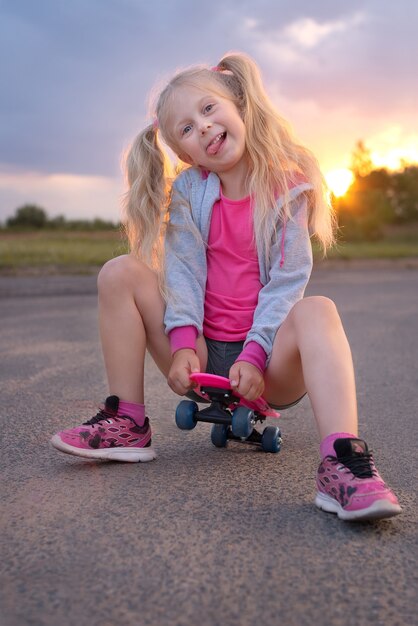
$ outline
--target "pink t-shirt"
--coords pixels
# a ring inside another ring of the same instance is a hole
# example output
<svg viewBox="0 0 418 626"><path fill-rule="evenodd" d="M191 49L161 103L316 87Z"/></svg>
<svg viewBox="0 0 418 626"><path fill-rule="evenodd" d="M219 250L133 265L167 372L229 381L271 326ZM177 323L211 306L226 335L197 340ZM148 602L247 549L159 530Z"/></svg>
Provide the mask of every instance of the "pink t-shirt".
<svg viewBox="0 0 418 626"><path fill-rule="evenodd" d="M251 327L261 285L257 251L255 247L252 209L250 197L239 200L230 200L221 194L221 199L213 205L207 251L207 279L205 295L203 331L206 337L220 341L240 341L245 339Z"/></svg>
<svg viewBox="0 0 418 626"><path fill-rule="evenodd" d="M207 251L207 278L204 307L203 333L208 338L220 341L240 341L245 339L252 325L254 312L257 305L259 292L261 288L259 264L254 238L253 217L250 197L240 200L230 200L221 193L221 199L213 205ZM174 328L169 334L172 353L182 348L196 348L197 330L191 326ZM247 345L237 359L249 362L256 366L260 371L264 371L266 360L266 353L260 345L251 340Z"/></svg>

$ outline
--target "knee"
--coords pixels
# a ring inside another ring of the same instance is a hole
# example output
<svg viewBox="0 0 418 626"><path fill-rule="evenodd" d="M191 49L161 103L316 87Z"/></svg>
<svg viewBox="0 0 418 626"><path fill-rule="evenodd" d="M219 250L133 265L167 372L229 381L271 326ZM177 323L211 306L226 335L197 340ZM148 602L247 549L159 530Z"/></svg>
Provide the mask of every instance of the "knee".
<svg viewBox="0 0 418 626"><path fill-rule="evenodd" d="M105 263L98 274L97 283L99 294L101 294L109 291L113 292L122 286L127 284L130 276L133 272L133 263L134 259L129 255L123 255L114 258Z"/></svg>
<svg viewBox="0 0 418 626"><path fill-rule="evenodd" d="M295 323L302 325L306 328L308 325L314 328L321 324L325 323L329 329L333 325L341 325L341 320L336 305L331 299L323 296L311 296L302 299L296 303L291 312Z"/></svg>

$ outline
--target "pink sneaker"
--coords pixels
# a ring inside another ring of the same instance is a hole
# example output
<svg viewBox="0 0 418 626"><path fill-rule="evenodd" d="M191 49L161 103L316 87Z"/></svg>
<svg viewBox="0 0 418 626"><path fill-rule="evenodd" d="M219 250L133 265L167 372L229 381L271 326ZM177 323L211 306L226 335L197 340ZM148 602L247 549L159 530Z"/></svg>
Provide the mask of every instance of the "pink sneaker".
<svg viewBox="0 0 418 626"><path fill-rule="evenodd" d="M105 405L96 415L79 427L59 432L51 438L51 444L57 449L65 453L91 459L132 462L145 462L153 460L156 456L155 452L151 447L151 430L147 416L143 426L138 426L130 416L117 416L119 401L118 396L110 396L105 400Z"/></svg>
<svg viewBox="0 0 418 626"><path fill-rule="evenodd" d="M372 455L364 441L360 439L348 438L341 438L334 441L335 456L328 456L320 464L317 475L317 484L318 490L315 500L316 507L328 512L336 513L341 520L366 520L388 518L399 514L402 510L396 497L380 476L374 464Z"/></svg>

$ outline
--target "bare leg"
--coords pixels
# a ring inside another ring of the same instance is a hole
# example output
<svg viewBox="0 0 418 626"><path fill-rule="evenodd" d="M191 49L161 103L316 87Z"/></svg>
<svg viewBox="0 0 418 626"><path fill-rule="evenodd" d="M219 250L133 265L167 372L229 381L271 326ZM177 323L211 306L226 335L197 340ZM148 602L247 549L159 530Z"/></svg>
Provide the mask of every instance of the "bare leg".
<svg viewBox="0 0 418 626"><path fill-rule="evenodd" d="M144 366L145 352L147 348L163 375L167 376L172 360L169 341L164 331L163 319L165 305L160 293L156 274L141 262L131 255L126 255L115 258L104 265L98 277L99 304L99 324L102 347L110 395L117 395L121 400L144 404ZM202 367L206 365L207 354L204 340L199 337L197 351Z"/></svg>
<svg viewBox="0 0 418 626"><path fill-rule="evenodd" d="M109 394L118 396L123 400L142 404L144 400L144 365L145 351L148 343L153 357L165 375L169 370L171 359L169 342L164 333L163 325L164 303L160 294L156 275L142 263L129 254L114 259L105 264L100 273L98 280L99 302L99 324L102 348L109 387Z"/></svg>
<svg viewBox="0 0 418 626"><path fill-rule="evenodd" d="M320 453L322 458L317 475L317 492L315 503L318 508L337 514L339 518L347 520L364 520L391 517L400 513L401 508L396 497L377 472L373 460L361 443L356 450L349 438L336 436L340 445L336 448L333 436L326 440L328 436L343 433L357 436L357 409L355 383L351 353L336 307L331 300L321 297L310 297L302 300L295 305L278 331L274 343L272 357L266 372L265 398L274 403L287 404L301 396L304 391L308 392L322 442Z"/></svg>
<svg viewBox="0 0 418 626"><path fill-rule="evenodd" d="M275 340L271 359L266 372L265 398L278 405L290 403L307 391L311 403L321 439L335 432L345 432L357 435L357 410L355 382L351 352L339 315L333 302L325 297L310 297L302 300L295 305L278 331Z"/></svg>
<svg viewBox="0 0 418 626"><path fill-rule="evenodd" d="M168 374L172 361L170 346L163 325L164 303L160 294L157 277L150 269L132 256L126 255L114 259L105 264L98 277L99 305L99 325L110 396L117 396L120 400L138 405L144 405L144 361L147 348L164 375ZM52 445L62 452L86 458L132 462L145 462L153 460L157 455L151 446L151 428L142 406L123 407L124 415L115 415L122 405L113 398L108 398L103 409L95 416L78 427L59 432L51 438ZM199 339L197 349L198 357L202 365L206 365L205 342Z"/></svg>

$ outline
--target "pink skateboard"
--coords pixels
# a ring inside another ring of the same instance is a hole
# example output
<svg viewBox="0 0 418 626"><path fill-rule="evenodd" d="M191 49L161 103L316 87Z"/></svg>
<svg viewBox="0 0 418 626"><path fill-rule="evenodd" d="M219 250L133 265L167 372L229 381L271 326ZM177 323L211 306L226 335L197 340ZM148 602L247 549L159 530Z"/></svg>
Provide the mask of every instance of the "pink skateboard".
<svg viewBox="0 0 418 626"><path fill-rule="evenodd" d="M180 402L176 410L176 423L179 428L185 430L192 430L199 421L212 423L211 440L216 447L226 447L228 440L238 441L260 446L264 451L275 453L280 450L281 442L281 436L279 428L268 425L261 434L254 426L258 422L263 422L267 417L276 418L280 416L278 412L271 408L267 402L261 397L253 401L249 401L243 398L231 388L228 378L204 373L194 373L189 377L196 385L193 391L202 398L205 403L210 402L210 406L200 410L197 403L189 400L184 400Z"/></svg>

